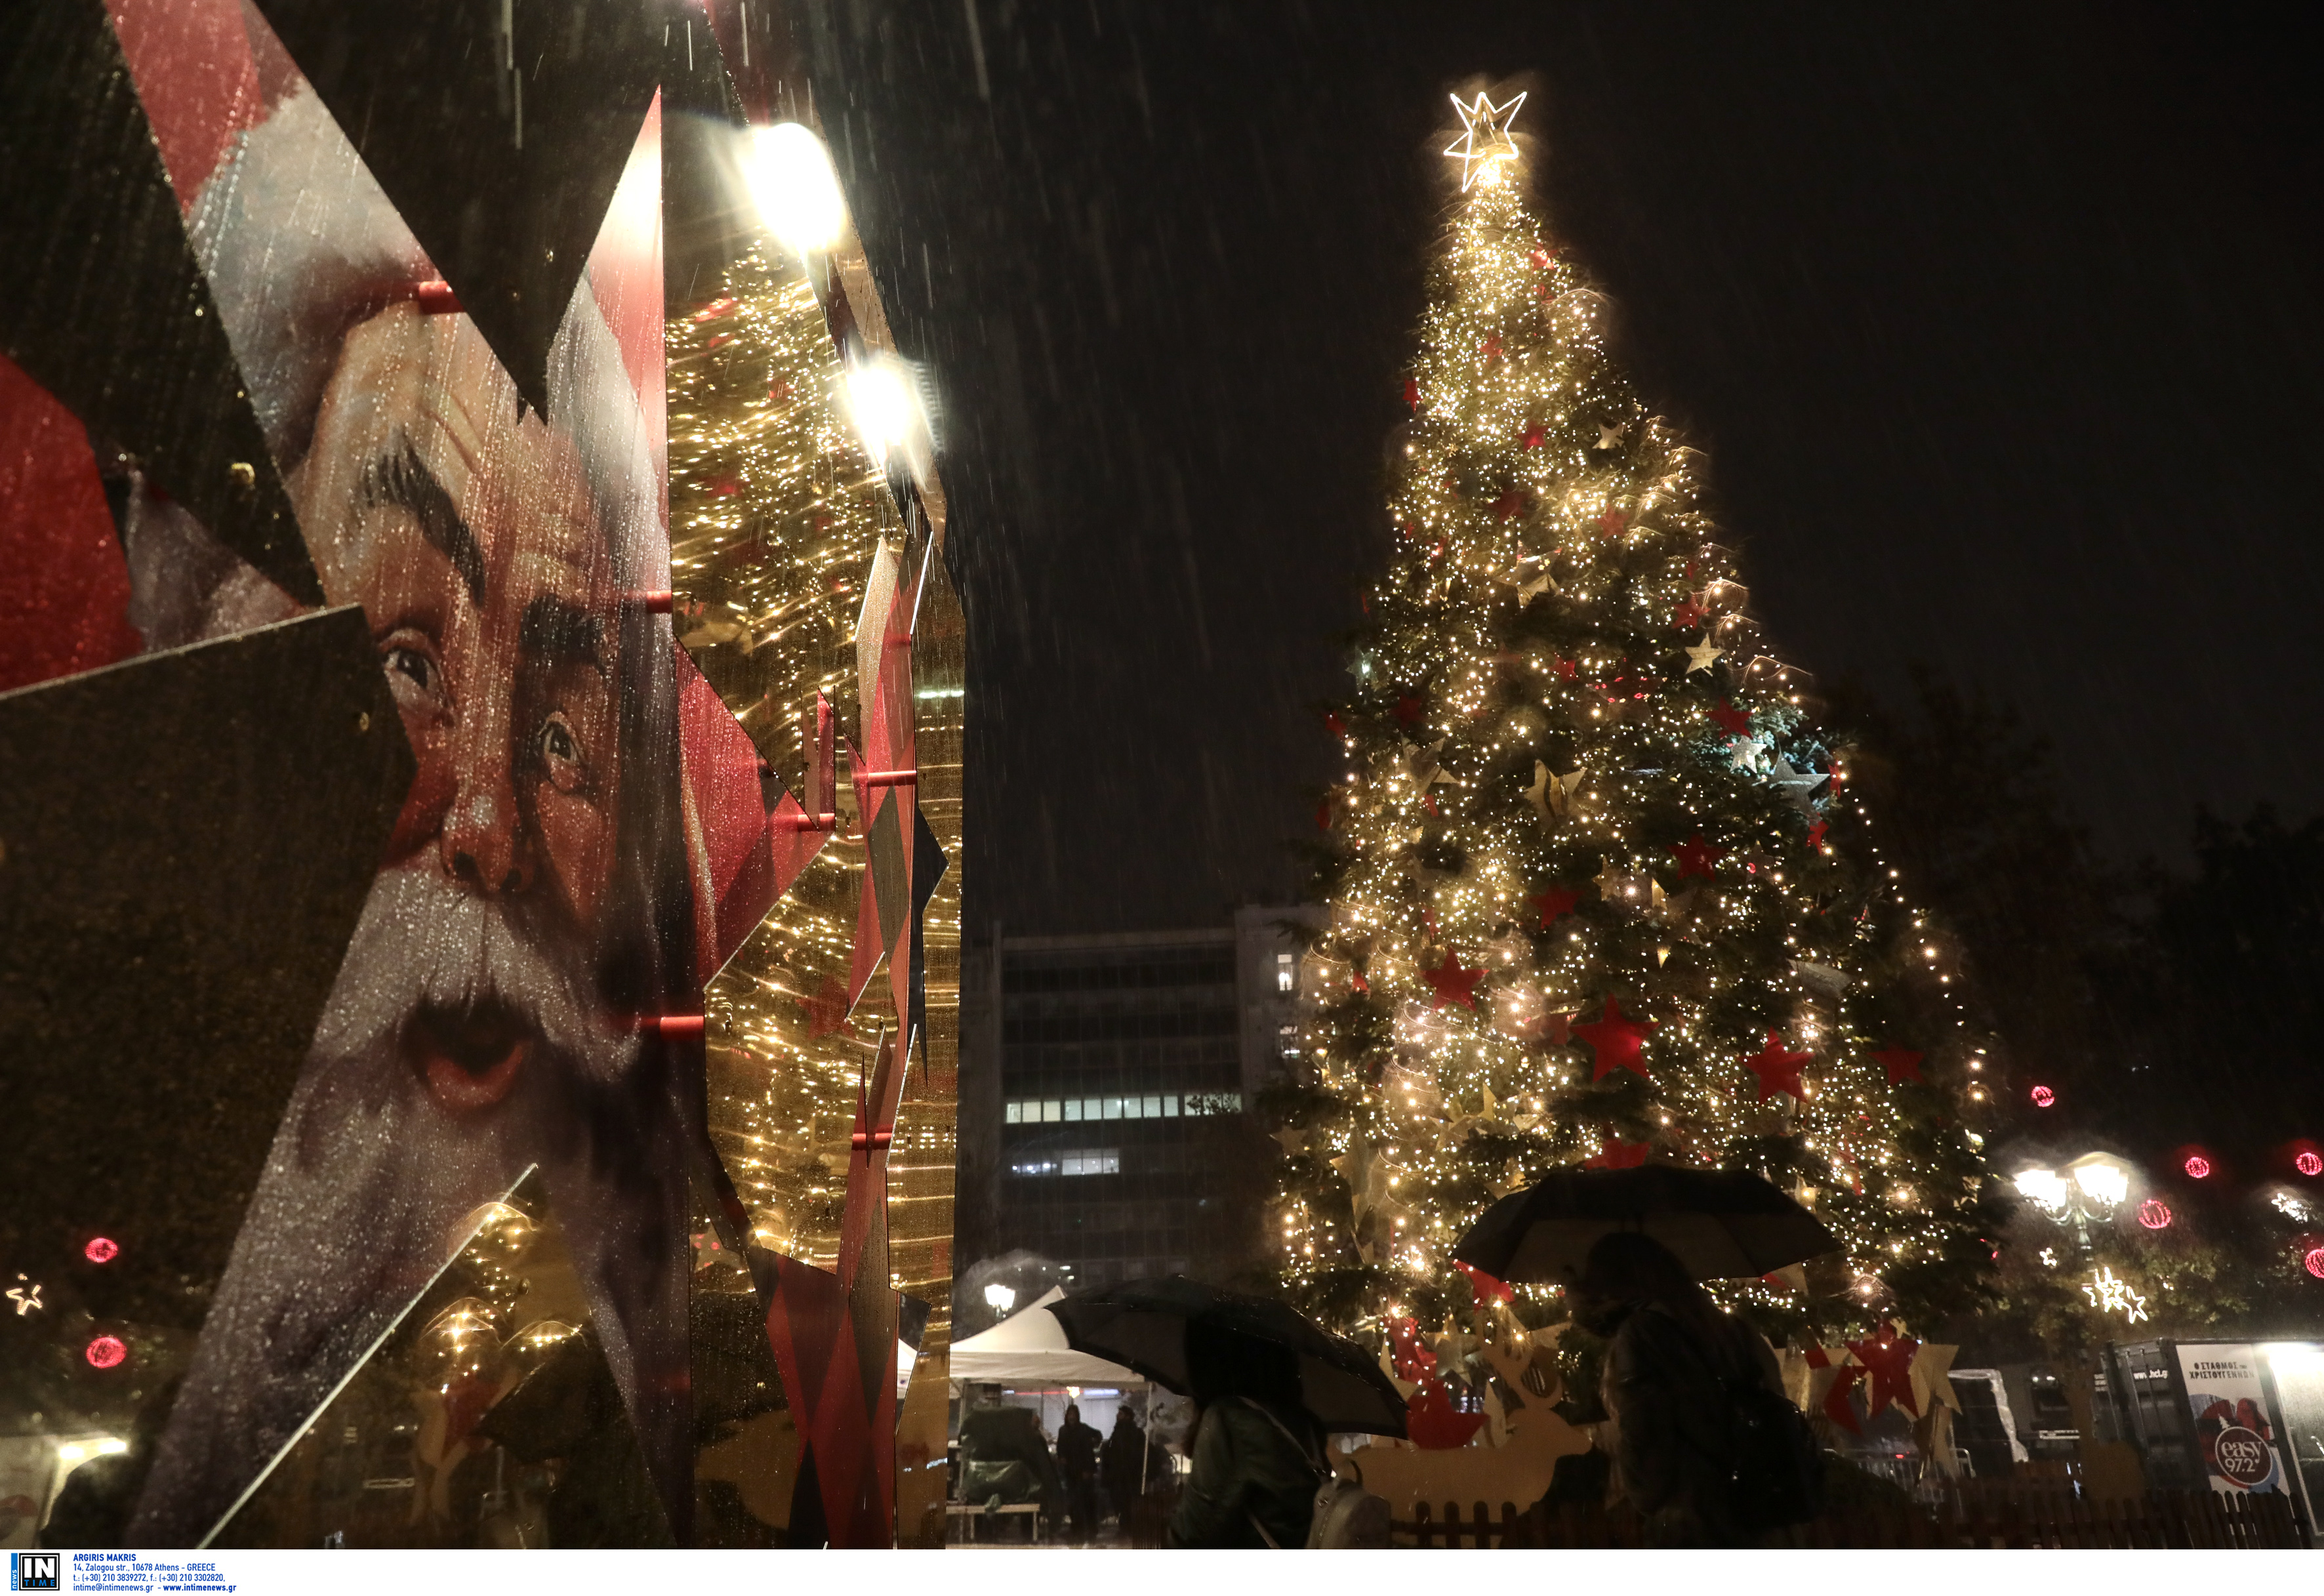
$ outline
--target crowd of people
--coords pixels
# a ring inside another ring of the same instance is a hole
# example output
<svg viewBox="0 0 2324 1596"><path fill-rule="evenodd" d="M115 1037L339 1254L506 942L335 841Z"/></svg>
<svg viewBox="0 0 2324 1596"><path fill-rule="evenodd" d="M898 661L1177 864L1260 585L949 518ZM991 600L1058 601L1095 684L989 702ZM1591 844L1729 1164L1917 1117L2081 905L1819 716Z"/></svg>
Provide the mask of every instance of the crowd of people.
<svg viewBox="0 0 2324 1596"><path fill-rule="evenodd" d="M1819 1460L1803 1423L1787 1430L1781 1416L1794 1418L1772 1348L1741 1319L1721 1311L1675 1256L1645 1234L1618 1232L1600 1240L1569 1289L1577 1323L1608 1341L1589 1452L1560 1459L1547 1501L1628 1500L1653 1545L1746 1545L1813 1509ZM972 1412L962 1425L961 1501L1022 1490L1077 1545L1095 1542L1109 1518L1128 1541L1139 1503L1153 1503L1145 1519L1162 1545L1195 1549L1307 1546L1323 1512L1318 1493L1334 1478L1326 1440L1303 1402L1297 1358L1286 1348L1216 1331L1198 1321L1186 1326L1188 1377L1196 1417L1183 1446L1188 1465L1182 1475L1125 1405L1104 1440L1069 1406L1052 1450L1031 1410L989 1404Z"/></svg>

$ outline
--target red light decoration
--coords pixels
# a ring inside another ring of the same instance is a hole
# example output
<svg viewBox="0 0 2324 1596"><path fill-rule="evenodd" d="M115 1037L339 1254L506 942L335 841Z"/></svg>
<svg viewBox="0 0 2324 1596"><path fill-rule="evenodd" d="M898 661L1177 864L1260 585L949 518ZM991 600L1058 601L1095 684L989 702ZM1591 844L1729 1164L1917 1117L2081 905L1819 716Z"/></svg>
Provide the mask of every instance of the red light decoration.
<svg viewBox="0 0 2324 1596"><path fill-rule="evenodd" d="M125 1360L127 1350L124 1343L116 1337L108 1334L97 1336L88 1345L85 1351L86 1361L92 1366L101 1370L117 1367ZM2319 1269L2319 1276L2324 1276L2324 1269ZM2319 1256L2324 1256L2324 1250L2319 1250Z"/></svg>
<svg viewBox="0 0 2324 1596"><path fill-rule="evenodd" d="M2183 1164L2184 1172L2191 1178L2200 1180L2208 1177L2213 1173L2213 1167L2208 1159L2199 1154L2188 1158Z"/></svg>
<svg viewBox="0 0 2324 1596"><path fill-rule="evenodd" d="M84 1250L85 1257L93 1263L103 1264L109 1262L119 1255L120 1246L109 1238L99 1236L88 1241Z"/></svg>
<svg viewBox="0 0 2324 1596"><path fill-rule="evenodd" d="M2313 1276L2319 1279L2324 1279L2324 1246L2319 1246L2307 1252L2303 1260L2305 1268Z"/></svg>
<svg viewBox="0 0 2324 1596"><path fill-rule="evenodd" d="M2056 1100L2055 1094L2052 1089L2045 1085L2037 1084L2032 1088L2030 1094L2031 1100L2035 1107L2045 1109L2053 1105Z"/></svg>
<svg viewBox="0 0 2324 1596"><path fill-rule="evenodd" d="M2311 1177L2324 1173L2324 1157L2314 1151L2302 1151L2295 1158L2295 1168L2303 1176Z"/></svg>
<svg viewBox="0 0 2324 1596"><path fill-rule="evenodd" d="M2169 1227L2174 1218L2170 1208L2159 1200L2150 1199L2143 1203L2138 1212L2138 1222L2145 1228L2157 1231Z"/></svg>

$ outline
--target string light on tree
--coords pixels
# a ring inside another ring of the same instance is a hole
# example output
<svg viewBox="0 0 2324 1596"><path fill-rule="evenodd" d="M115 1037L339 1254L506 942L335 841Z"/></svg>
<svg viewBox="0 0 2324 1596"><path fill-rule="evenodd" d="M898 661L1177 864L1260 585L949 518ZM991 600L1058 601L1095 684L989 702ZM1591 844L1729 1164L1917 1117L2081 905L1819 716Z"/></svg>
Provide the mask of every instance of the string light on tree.
<svg viewBox="0 0 2324 1596"><path fill-rule="evenodd" d="M1643 403L1607 347L1608 306L1529 207L1523 155L1508 131L1524 96L1456 97L1462 130L1444 149L1461 193L1431 279L1387 506L1395 534L1386 569L1365 595L1348 697L1325 716L1343 776L1325 795L1317 895L1331 911L1314 954L1323 999L1301 1040L1306 1089L1286 1099L1286 1154L1271 1226L1286 1287L1331 1324L1375 1332L1391 1303L1423 1320L1486 1313L1449 1260L1450 1244L1495 1195L1570 1166L1630 1167L1646 1159L1760 1170L1784 1188L1812 1191L1845 1255L1812 1293L1795 1278L1721 1285L1722 1296L1772 1328L1868 1329L1884 1314L1918 1321L1967 1301L1993 1259L1968 1211L1985 1172L1970 1129L1989 1108L1947 942L1876 850L1840 746L1817 721L1806 675L1774 660L1706 502L1702 457ZM1520 1285L1490 1315L1553 1315L1551 1288Z"/></svg>

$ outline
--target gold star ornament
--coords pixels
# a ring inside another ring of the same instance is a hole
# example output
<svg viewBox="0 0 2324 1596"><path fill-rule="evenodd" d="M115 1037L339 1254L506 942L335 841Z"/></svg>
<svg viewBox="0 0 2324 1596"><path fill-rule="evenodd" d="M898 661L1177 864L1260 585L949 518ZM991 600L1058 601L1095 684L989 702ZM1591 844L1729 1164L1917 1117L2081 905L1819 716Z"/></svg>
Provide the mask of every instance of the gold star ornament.
<svg viewBox="0 0 2324 1596"><path fill-rule="evenodd" d="M1465 193L1477 182L1490 184L1499 181L1500 162L1518 159L1519 152L1508 130L1527 97L1521 91L1510 101L1497 106L1481 91L1471 105L1452 97L1463 125L1463 134L1443 151L1445 155L1462 161L1462 188Z"/></svg>

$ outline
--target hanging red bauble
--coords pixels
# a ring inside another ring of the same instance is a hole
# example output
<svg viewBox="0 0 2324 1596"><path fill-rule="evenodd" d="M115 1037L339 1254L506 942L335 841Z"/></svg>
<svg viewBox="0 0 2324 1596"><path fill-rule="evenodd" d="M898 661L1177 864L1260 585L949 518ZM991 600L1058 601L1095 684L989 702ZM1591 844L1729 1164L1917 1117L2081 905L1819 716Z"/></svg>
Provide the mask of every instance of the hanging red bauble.
<svg viewBox="0 0 2324 1596"><path fill-rule="evenodd" d="M101 1370L112 1369L125 1361L127 1348L119 1338L108 1334L97 1336L88 1342L85 1350L85 1359L92 1367Z"/></svg>
<svg viewBox="0 0 2324 1596"><path fill-rule="evenodd" d="M2185 1174L2191 1178L2200 1180L2209 1177L2213 1172L2213 1166L2208 1158L2199 1154L2188 1156L2182 1166Z"/></svg>
<svg viewBox="0 0 2324 1596"><path fill-rule="evenodd" d="M118 1256L121 1250L115 1241L107 1237L98 1236L88 1241L84 1250L84 1255L90 1262L101 1265L109 1262Z"/></svg>
<svg viewBox="0 0 2324 1596"><path fill-rule="evenodd" d="M2324 1246L2319 1246L2307 1252L2304 1259L2304 1267L2312 1276L2324 1280Z"/></svg>
<svg viewBox="0 0 2324 1596"><path fill-rule="evenodd" d="M2301 1175L2312 1177L2324 1173L2324 1157L2314 1151L2301 1151L2295 1159L2295 1167Z"/></svg>
<svg viewBox="0 0 2324 1596"><path fill-rule="evenodd" d="M1609 996L1606 1001L1603 1017L1599 1020L1572 1028L1573 1034L1581 1037L1593 1048L1593 1081L1600 1079L1618 1068L1627 1068L1645 1077L1648 1073L1640 1059L1642 1043L1655 1026L1654 1022L1632 1022L1622 1015L1616 1000Z"/></svg>
<svg viewBox="0 0 2324 1596"><path fill-rule="evenodd" d="M2034 1106L2045 1109L2053 1105L2056 1100L2054 1092L2046 1085L2037 1084L2032 1088L2029 1095Z"/></svg>
<svg viewBox="0 0 2324 1596"><path fill-rule="evenodd" d="M1551 263L1552 255L1547 250L1536 247L1531 251L1528 258L1531 265L1537 270L1546 269Z"/></svg>
<svg viewBox="0 0 2324 1596"><path fill-rule="evenodd" d="M2157 1231L2170 1227L2173 1219L2172 1213L2167 1205L2156 1199L2148 1199L2143 1203L2138 1212L2138 1222L2145 1228Z"/></svg>

